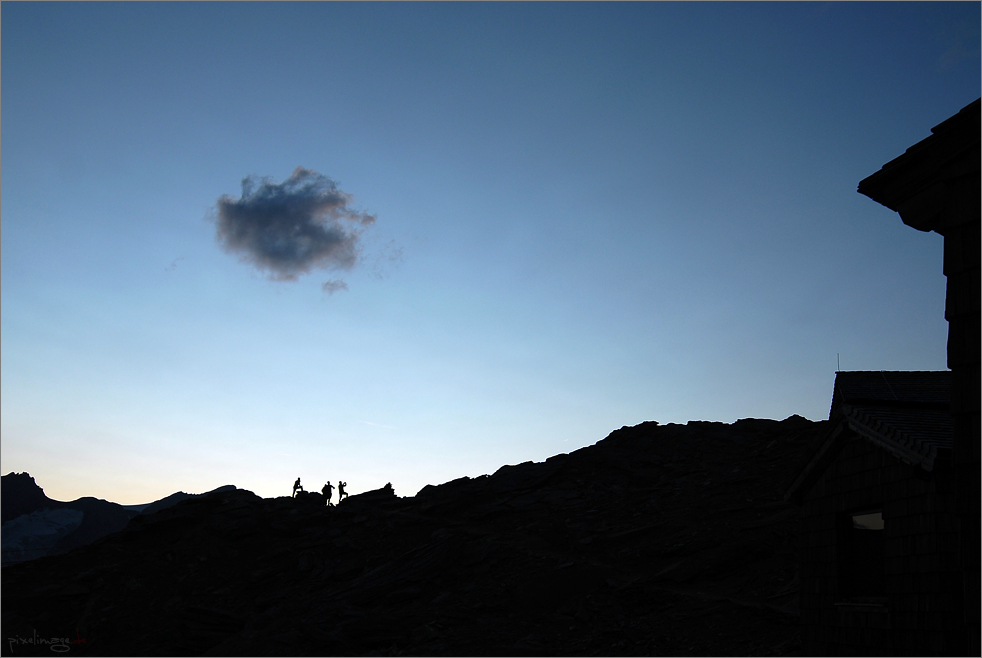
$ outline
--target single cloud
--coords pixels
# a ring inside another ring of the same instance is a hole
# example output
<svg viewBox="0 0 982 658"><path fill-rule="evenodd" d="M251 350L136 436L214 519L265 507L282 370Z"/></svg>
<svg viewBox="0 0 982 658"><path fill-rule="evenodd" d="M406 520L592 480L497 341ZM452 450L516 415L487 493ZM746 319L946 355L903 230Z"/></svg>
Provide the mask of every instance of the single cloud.
<svg viewBox="0 0 982 658"><path fill-rule="evenodd" d="M329 280L324 282L321 287L323 291L330 295L341 290L348 290L348 286L344 281L339 279L340 280Z"/></svg>
<svg viewBox="0 0 982 658"><path fill-rule="evenodd" d="M374 224L376 216L351 208L352 197L338 188L335 181L313 170L297 167L289 178L279 185L266 178L246 177L242 182L242 194L238 200L225 194L217 200L216 208L217 240L227 252L239 255L242 261L252 265L273 280L291 281L314 269L350 269L358 262L360 227ZM348 288L343 281L328 281L322 287L329 293Z"/></svg>

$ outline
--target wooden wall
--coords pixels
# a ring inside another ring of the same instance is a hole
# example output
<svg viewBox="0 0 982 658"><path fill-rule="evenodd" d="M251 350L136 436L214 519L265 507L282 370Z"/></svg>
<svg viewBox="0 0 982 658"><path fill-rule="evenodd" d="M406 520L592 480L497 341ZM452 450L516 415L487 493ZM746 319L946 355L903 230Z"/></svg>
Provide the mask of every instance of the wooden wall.
<svg viewBox="0 0 982 658"><path fill-rule="evenodd" d="M954 459L960 510L962 567L964 571L965 645L958 653L978 656L982 650L980 643L982 611L980 607L980 555L982 551L980 492L982 485L980 474L982 427L980 420L980 401L982 397L982 370L980 360L982 302L980 258L980 196L979 153L976 145L971 175L952 183L947 218L951 225L944 230L944 270L947 280L945 316L949 323L947 353L948 367L952 370L951 413L954 423Z"/></svg>
<svg viewBox="0 0 982 658"><path fill-rule="evenodd" d="M801 517L800 554L801 582L800 599L803 648L807 655L937 655L953 652L952 641L961 623L961 580L959 575L957 514L949 464L942 459L932 475L904 463L886 451L861 438L851 438L804 499ZM882 509L884 522L884 563L885 595L881 605L848 604L838 577L839 535L836 524L846 512Z"/></svg>

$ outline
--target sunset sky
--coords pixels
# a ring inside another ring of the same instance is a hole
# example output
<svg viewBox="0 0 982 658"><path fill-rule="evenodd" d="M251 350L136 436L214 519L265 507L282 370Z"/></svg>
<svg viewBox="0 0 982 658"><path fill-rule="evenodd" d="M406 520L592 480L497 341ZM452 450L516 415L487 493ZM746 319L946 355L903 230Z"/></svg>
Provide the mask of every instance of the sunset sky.
<svg viewBox="0 0 982 658"><path fill-rule="evenodd" d="M827 416L838 352L842 370L940 370L946 367L942 238L903 226L899 216L856 192L857 184L980 95L980 3L350 3L2 3L2 140L0 363L2 473L29 471L52 499L94 496L130 505L231 483L264 496L288 495L297 476L309 490L342 479L352 494L392 483L400 496L433 484L589 446L624 424Z"/></svg>

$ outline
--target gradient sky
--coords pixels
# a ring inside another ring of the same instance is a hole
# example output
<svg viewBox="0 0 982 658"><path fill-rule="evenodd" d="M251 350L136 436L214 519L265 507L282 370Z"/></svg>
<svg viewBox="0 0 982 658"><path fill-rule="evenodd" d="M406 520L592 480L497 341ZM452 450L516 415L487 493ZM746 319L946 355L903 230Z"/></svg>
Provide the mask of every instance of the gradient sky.
<svg viewBox="0 0 982 658"><path fill-rule="evenodd" d="M942 238L903 226L899 216L856 192L857 184L980 95L980 3L544 3L540 4L2 3L2 29L2 471L29 471L51 497L64 500L90 495L129 505L231 483L265 496L286 495L298 475L309 490L343 478L353 494L392 483L398 493L588 446L624 424L827 416L838 352L843 370L938 370L946 367ZM299 166L333 180L356 211L377 218L351 229L358 262L349 269L316 269L282 281L226 250L217 238L220 198L239 199L245 177L283 184Z"/></svg>

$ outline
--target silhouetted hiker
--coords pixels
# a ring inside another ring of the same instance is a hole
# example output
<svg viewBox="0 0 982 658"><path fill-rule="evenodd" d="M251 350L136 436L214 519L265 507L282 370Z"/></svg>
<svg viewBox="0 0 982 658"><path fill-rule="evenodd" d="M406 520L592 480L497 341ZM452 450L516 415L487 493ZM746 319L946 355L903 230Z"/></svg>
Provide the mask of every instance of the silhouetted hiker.
<svg viewBox="0 0 982 658"><path fill-rule="evenodd" d="M299 476L293 485L293 487L292 496L295 497L299 489L302 493L303 489L300 482L301 482Z"/></svg>
<svg viewBox="0 0 982 658"><path fill-rule="evenodd" d="M331 502L332 494L334 488L329 481L322 487L322 492L325 497L327 506L331 506Z"/></svg>
<svg viewBox="0 0 982 658"><path fill-rule="evenodd" d="M344 487L347 486L347 482L339 481L338 487L339 499L339 503L344 498L348 496L347 492L345 492Z"/></svg>

